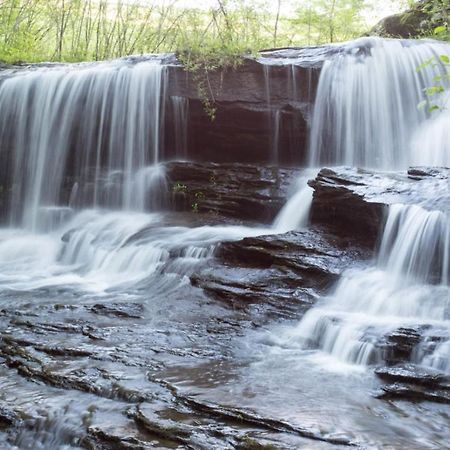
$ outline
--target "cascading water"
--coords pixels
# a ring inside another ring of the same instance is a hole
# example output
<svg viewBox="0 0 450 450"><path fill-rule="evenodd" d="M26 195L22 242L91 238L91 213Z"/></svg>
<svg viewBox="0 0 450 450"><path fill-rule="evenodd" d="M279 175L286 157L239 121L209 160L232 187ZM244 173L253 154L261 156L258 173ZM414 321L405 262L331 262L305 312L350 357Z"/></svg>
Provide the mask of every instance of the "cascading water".
<svg viewBox="0 0 450 450"><path fill-rule="evenodd" d="M312 166L331 165L347 165L390 170L401 169L419 161L424 164L445 165L449 158L444 150L433 150L427 154L424 149L413 151L411 147L411 137L426 120L428 115L427 109L417 107L424 98L424 90L436 84L435 77L445 75L445 66L440 63L439 55L450 55L450 45L431 41L403 41L374 38L363 38L342 46L339 53L324 64L320 77L311 129L310 162ZM434 63L418 70L422 63L434 58Z"/></svg>
<svg viewBox="0 0 450 450"><path fill-rule="evenodd" d="M427 205L391 204L376 265L368 269L355 269L344 274L333 294L307 313L297 328L288 334L288 340L300 341L304 347L321 349L344 362L363 365L380 362L384 357L381 342L384 336L402 326L430 326L441 336L438 340L434 335L415 352L415 362L448 371L450 356L447 351L450 340L450 219L448 211L449 198L444 193L444 198L435 199L435 204L448 205L446 210L429 210ZM445 109L436 111L428 117L427 111L418 107L425 88L435 83L434 78L443 74L445 69L439 61L439 55L450 55L450 46L434 42L406 42L371 38L359 40L344 46L339 54L326 63L321 74L313 118L310 150L311 164L347 164L384 169L405 168L410 164L445 165L449 163L448 130L448 113ZM418 72L417 66L434 57L435 63Z"/></svg>
<svg viewBox="0 0 450 450"><path fill-rule="evenodd" d="M439 211L428 211L420 206L410 205L393 205L390 210L383 236L378 260L375 267L366 269L356 269L344 274L332 296L323 300L320 305L307 313L297 329L292 332L291 339L299 339L308 347L319 348L348 363L367 364L381 361L384 353L380 341L383 336L403 326L417 326L434 324L450 327L450 287L449 282L450 268L449 264L450 252L450 221L448 215Z"/></svg>
<svg viewBox="0 0 450 450"><path fill-rule="evenodd" d="M175 150L177 157L187 159L188 134L188 124L189 104L187 99L183 97L176 96L172 96L171 99L172 106L174 119L175 137Z"/></svg>
<svg viewBox="0 0 450 450"><path fill-rule="evenodd" d="M0 280L2 311L15 301L14 320L2 319L10 333L16 333L32 356L31 375L61 370L61 376L50 381L69 380L74 389L46 390L45 383L34 383L1 365L14 382L1 385L6 398L31 397L22 403L34 402L42 421L27 422L9 448L73 448L77 441L67 436L89 434L116 440L115 433L129 435L135 393L147 395L154 355L162 354L155 366L176 365L186 357L191 370L200 368L203 389L205 368L198 361L227 366L234 345L231 327L247 332L234 318L221 320L218 304L202 297L197 308L203 313L213 310L210 315L193 315L193 327L186 327L193 302L189 297L201 294L188 289L189 275L211 257L218 242L261 234L283 232L306 225L312 192L303 176L296 191L271 228L232 226L167 226L167 217L150 210L161 200L160 191L166 191L163 169L157 163L163 159L160 130L164 113L166 70L158 61L144 60L67 67L59 66L23 71L0 81L0 143L14 148L12 166L11 228L0 230ZM414 354L415 362L444 371L449 371L449 228L448 211L429 210L425 205L392 205L378 261L374 267L345 273L334 294L309 311L290 339L300 339L303 346L319 347L348 362L365 364L377 361L384 355L378 339L399 326L427 325L426 335ZM301 399L283 399L322 409L318 422L341 406L336 386L341 381L331 377L331 386L321 384L323 373L317 379L309 366L301 368L312 387ZM171 98L175 119L177 155L184 156L187 106L180 98ZM103 435L102 424L92 421L103 401L108 424L116 428L117 416L111 416L111 401L120 403L120 395L129 400L118 416L127 421L123 428ZM267 369L268 384L260 384L265 396L276 392L278 405L281 382L298 388L296 379L287 384L285 370ZM396 166L416 160L376 155L370 163L369 150L361 163L386 168L394 159ZM230 388L241 367L234 367L216 384L231 392L241 392ZM169 392L170 406L157 411L157 416L175 418L173 395ZM259 384L249 377L249 387L239 399L254 398ZM389 57L396 76L402 79L402 70L410 68ZM356 163L358 158L337 156L329 160L334 163ZM433 161L441 164L449 154L440 146ZM212 341L223 341L222 353L210 352ZM387 149L395 149L388 141L398 124L390 123L391 131L385 133ZM205 344L196 341L195 333L201 333L207 321ZM390 51L391 42L372 41L373 48L380 46ZM422 110L423 125L435 126ZM368 414L364 404L363 421L382 414ZM50 312L62 315L52 327ZM38 342L27 341L35 326ZM53 413L44 411L53 395ZM409 95L398 82L400 99ZM359 65L350 70L366 70L362 56ZM156 400L142 403L164 403L164 392ZM219 326L220 339L212 339L213 332ZM292 66L293 93L298 91ZM372 109L366 119L379 120ZM57 356L68 348L74 356ZM181 315L171 314L183 302ZM377 89L390 89L386 79ZM49 353L35 361L33 353ZM132 389L120 389L124 379ZM86 386L95 399L85 397ZM353 424L347 408L345 420ZM353 156L363 152L354 146ZM354 388L349 382L341 390ZM371 131L366 137L368 143L373 137ZM127 437L127 444L139 441ZM27 314L35 315L28 323ZM97 393L105 396L100 403ZM311 423L318 417L308 416Z"/></svg>
<svg viewBox="0 0 450 450"><path fill-rule="evenodd" d="M164 113L162 100L165 81L165 68L159 61L150 59L138 62L123 60L94 65L62 66L50 66L22 72L3 80L0 86L0 140L14 148L12 166L14 187L10 203L11 222L33 229L39 229L42 210L59 206L65 194L72 189L71 201L83 207L100 205L143 211L147 205L149 188L155 181L155 171L148 168L160 161L161 137L160 129ZM83 187L64 185L69 178L86 181Z"/></svg>
<svg viewBox="0 0 450 450"><path fill-rule="evenodd" d="M272 232L270 228L260 229L244 227L160 227L161 216L147 212L159 210L168 191L163 167L158 163L164 159L162 140L168 78L166 68L158 58L142 57L96 64L50 65L11 73L2 79L0 85L0 141L11 148L11 191L9 206L11 228L2 230L0 238L0 283L5 289L26 290L59 285L78 286L87 291L100 293L112 288L137 287L141 281L160 275L173 253L180 252L178 262L171 262L163 271L175 271L181 280L196 264L208 258L219 241ZM175 133L175 154L186 159L188 104L183 97L170 97Z"/></svg>

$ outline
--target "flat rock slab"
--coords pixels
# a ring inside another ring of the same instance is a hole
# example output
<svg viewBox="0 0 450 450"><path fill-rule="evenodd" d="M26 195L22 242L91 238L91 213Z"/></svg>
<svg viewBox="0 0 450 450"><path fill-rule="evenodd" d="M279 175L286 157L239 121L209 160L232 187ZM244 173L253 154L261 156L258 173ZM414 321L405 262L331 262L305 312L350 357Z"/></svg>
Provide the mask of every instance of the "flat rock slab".
<svg viewBox="0 0 450 450"><path fill-rule="evenodd" d="M289 310L291 315L296 309L298 314L311 306L319 293L323 293L333 285L343 271L356 261L369 258L371 253L351 244L349 240L336 238L319 229L300 231L294 231L283 234L245 238L236 242L223 242L216 252L216 260L213 266L191 276L191 282L219 299L240 307L257 302L275 305L280 315Z"/></svg>
<svg viewBox="0 0 450 450"><path fill-rule="evenodd" d="M385 399L404 399L414 401L429 401L441 403L450 403L450 376L446 375L441 372L428 368L417 366L413 364L404 364L391 367L383 367L375 370L376 375L388 383L381 387L381 392L378 396Z"/></svg>

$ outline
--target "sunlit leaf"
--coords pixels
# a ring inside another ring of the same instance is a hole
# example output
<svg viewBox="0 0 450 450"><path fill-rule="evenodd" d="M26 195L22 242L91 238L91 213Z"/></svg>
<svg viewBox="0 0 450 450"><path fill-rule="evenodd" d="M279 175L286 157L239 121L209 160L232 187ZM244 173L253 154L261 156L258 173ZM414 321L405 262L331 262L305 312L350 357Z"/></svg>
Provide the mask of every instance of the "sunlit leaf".
<svg viewBox="0 0 450 450"><path fill-rule="evenodd" d="M447 28L444 24L443 26L439 26L434 29L434 34L436 35L441 34L445 32Z"/></svg>

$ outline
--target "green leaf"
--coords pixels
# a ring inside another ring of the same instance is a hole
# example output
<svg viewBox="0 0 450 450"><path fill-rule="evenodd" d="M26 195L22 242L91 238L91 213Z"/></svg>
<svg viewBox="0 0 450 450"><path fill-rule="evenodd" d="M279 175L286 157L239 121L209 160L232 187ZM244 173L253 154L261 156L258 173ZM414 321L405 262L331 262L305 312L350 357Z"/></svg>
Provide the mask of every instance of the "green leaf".
<svg viewBox="0 0 450 450"><path fill-rule="evenodd" d="M432 105L428 110L429 113L431 113L436 110L439 110L440 109L439 106L435 105Z"/></svg>
<svg viewBox="0 0 450 450"><path fill-rule="evenodd" d="M450 63L450 59L448 55L440 55L440 59L444 64L448 64Z"/></svg>
<svg viewBox="0 0 450 450"><path fill-rule="evenodd" d="M433 86L425 88L425 93L430 96L435 95L444 91L444 87L441 85L435 85L437 86Z"/></svg>
<svg viewBox="0 0 450 450"><path fill-rule="evenodd" d="M436 35L441 34L445 32L447 28L444 24L443 26L439 26L434 29L434 34Z"/></svg>

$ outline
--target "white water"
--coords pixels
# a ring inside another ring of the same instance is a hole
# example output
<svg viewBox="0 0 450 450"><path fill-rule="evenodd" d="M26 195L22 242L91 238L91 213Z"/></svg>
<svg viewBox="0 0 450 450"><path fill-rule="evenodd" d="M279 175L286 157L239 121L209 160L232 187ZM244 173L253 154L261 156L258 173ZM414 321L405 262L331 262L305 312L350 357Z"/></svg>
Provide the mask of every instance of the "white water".
<svg viewBox="0 0 450 450"><path fill-rule="evenodd" d="M38 234L25 230L5 229L0 232L0 288L16 291L26 291L57 286L73 287L86 292L101 294L113 289L125 289L133 291L143 286L153 285L152 276L166 276L167 286L173 288L179 284L189 282L185 276L191 274L200 263L208 261L219 241L237 240L247 236L254 236L271 232L268 228L252 228L241 226L203 226L192 228L178 226L164 227L162 215L120 211L84 210L62 227L50 233Z"/></svg>
<svg viewBox="0 0 450 450"><path fill-rule="evenodd" d="M433 113L432 117L424 124L422 125L414 135L412 143L412 165L426 165L450 167L450 112L447 109Z"/></svg>
<svg viewBox="0 0 450 450"><path fill-rule="evenodd" d="M312 166L331 165L347 165L391 170L405 168L410 164L445 165L448 161L448 154L441 145L445 140L434 136L424 148L417 148L417 142L412 146L411 137L427 120L427 109L417 107L424 98L424 89L435 85L434 77L445 74L445 68L439 61L439 55L450 55L450 45L432 41L403 41L374 38L363 38L344 45L338 55L325 62L321 73L312 123L311 136L310 162ZM435 58L435 64L431 64L419 71L418 67L431 58ZM424 139L430 138L430 132L422 131L428 135Z"/></svg>
<svg viewBox="0 0 450 450"><path fill-rule="evenodd" d="M390 207L377 260L372 267L347 271L329 296L308 312L297 327L286 334L283 339L289 343L311 349L318 349L331 356L329 368L340 367L341 362L362 366L381 362L385 356L382 344L384 336L401 327L431 326L429 334L414 352L413 362L448 372L450 367L450 219L448 211L450 188L448 184L448 194L441 197L436 195L427 207L444 206L444 210L427 210L425 206L395 204ZM450 166L448 98L429 99L430 103L437 103L443 108L430 114L417 106L424 97L424 88L434 85L434 76L444 74L444 67L437 62L439 54L450 55L450 45L434 42L404 42L371 38L360 40L344 45L340 54L326 62L320 78L312 125L310 156L311 165L328 164L346 164L385 169L406 168L410 165ZM419 65L434 56L436 61L421 71L415 70Z"/></svg>
<svg viewBox="0 0 450 450"><path fill-rule="evenodd" d="M383 354L381 344L383 336L403 326L412 326L431 325L450 329L450 288L449 284L450 230L450 220L445 214L434 211L427 211L417 206L394 205L390 211L381 246L381 251L376 265L371 268L349 270L338 283L333 294L321 301L319 305L308 312L297 328L288 333L288 339L310 348L318 348L347 363L364 365L381 362Z"/></svg>
<svg viewBox="0 0 450 450"><path fill-rule="evenodd" d="M41 207L53 207L60 203L62 194L68 187L63 185L64 177L88 178L91 185L87 192L78 191L79 202L84 206L104 205L141 211L146 207L148 188L154 173L145 168L159 161L161 149L161 136L160 129L163 112L164 68L158 60L147 60L136 63L120 60L109 63L68 66L54 66L23 71L2 81L0 88L0 140L13 146L14 150L13 173L14 188L11 200L11 222L36 230L39 225Z"/></svg>
<svg viewBox="0 0 450 450"><path fill-rule="evenodd" d="M309 222L309 217L313 199L313 189L308 186L307 182L316 175L316 171L306 171L297 181L295 187L295 192L281 210L275 219L273 225L274 232L281 233L286 232L291 230L295 230L307 227Z"/></svg>
<svg viewBox="0 0 450 450"><path fill-rule="evenodd" d="M175 140L175 153L178 158L187 159L188 137L188 127L189 105L187 98L176 96L172 96L171 101L172 105L174 122Z"/></svg>

